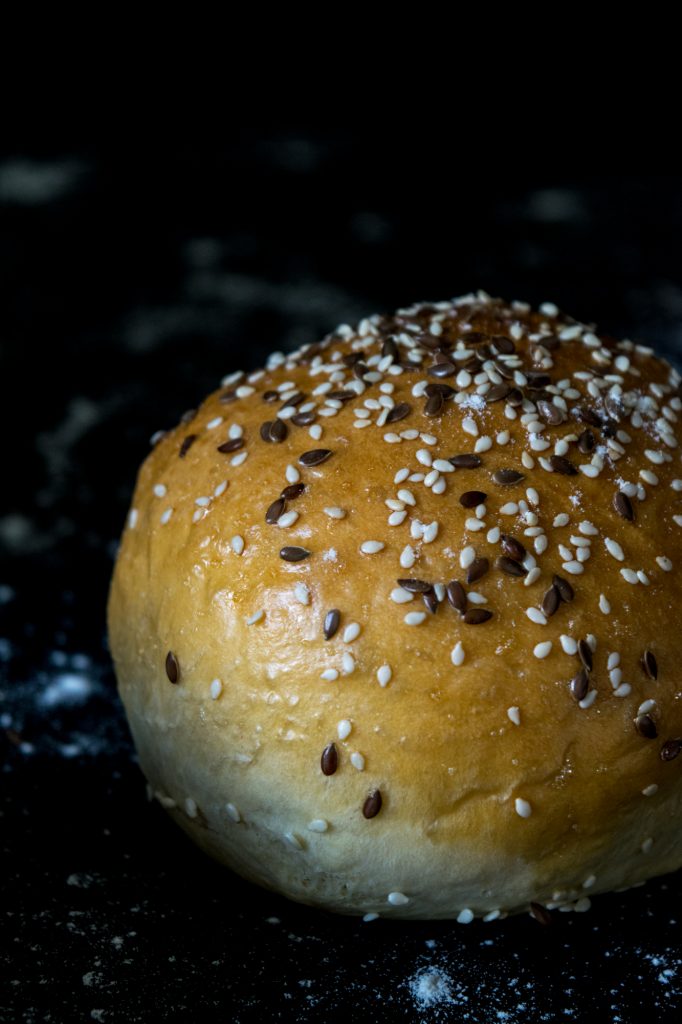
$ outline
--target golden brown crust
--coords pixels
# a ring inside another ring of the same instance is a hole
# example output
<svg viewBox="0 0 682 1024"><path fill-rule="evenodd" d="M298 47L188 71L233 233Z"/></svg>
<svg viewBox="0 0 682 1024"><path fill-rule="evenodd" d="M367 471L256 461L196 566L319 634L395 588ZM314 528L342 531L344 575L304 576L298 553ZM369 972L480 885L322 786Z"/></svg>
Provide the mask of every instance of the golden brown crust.
<svg viewBox="0 0 682 1024"><path fill-rule="evenodd" d="M535 313L480 296L363 321L356 333L344 328L318 348L273 360L266 372L232 382L207 398L192 420L161 437L140 470L131 515L118 556L109 605L110 641L122 695L145 773L156 794L201 846L248 877L298 899L340 911L420 918L486 915L570 903L680 867L682 852L675 822L680 803L682 759L663 760L663 744L682 736L682 704L678 687L681 519L678 375L646 349L601 337L547 308ZM471 625L437 588L409 600L394 603L398 579L418 579L432 587L456 581L485 601L465 608L493 616ZM260 427L293 399L299 417L313 416L321 434L284 416L285 440L264 441ZM297 477L306 488L283 509L299 514L289 526L267 521L283 511L272 505ZM477 450L482 465L448 472L446 459ZM482 530L460 495L483 491ZM320 769L321 752L333 741L339 768L328 776ZM482 578L467 584L471 554L490 563ZM339 608L341 624L332 639L323 638L325 615ZM568 603L550 591L557 573L576 593ZM580 640L592 670L570 687L583 663L571 649ZM386 424L381 409L404 404L410 411ZM456 366L448 377L428 373L435 359ZM368 819L362 807L378 789L381 809ZM300 562L282 559L284 546L309 551ZM433 384L454 388L438 411ZM504 485L495 474L511 468L524 477ZM178 681L169 681L167 652L177 659ZM301 455L319 449L332 453L322 461ZM428 478L399 480L402 469Z"/></svg>

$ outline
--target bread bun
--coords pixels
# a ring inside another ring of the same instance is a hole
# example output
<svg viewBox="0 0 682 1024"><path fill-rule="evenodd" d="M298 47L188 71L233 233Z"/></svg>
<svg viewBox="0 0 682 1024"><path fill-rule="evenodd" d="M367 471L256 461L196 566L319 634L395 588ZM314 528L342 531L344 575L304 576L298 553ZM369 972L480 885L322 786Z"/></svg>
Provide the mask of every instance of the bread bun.
<svg viewBox="0 0 682 1024"><path fill-rule="evenodd" d="M681 599L682 475L679 451L680 375L647 347L605 337L546 304L536 311L479 294L368 318L288 355L274 354L263 372L230 375L193 415L159 438L140 471L108 602L110 641L120 688L141 763L153 794L199 846L243 876L301 902L348 914L468 920L552 907L587 909L591 895L637 884L682 865L679 822L682 799Z"/></svg>

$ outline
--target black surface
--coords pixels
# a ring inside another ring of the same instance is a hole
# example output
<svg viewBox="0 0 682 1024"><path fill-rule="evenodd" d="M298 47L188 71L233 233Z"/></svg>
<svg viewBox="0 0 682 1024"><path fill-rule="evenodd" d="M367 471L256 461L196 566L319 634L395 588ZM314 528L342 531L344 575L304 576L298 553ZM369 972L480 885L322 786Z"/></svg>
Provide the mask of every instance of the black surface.
<svg viewBox="0 0 682 1024"><path fill-rule="evenodd" d="M223 151L166 151L125 157L91 151L9 152L0 160L1 374L6 419L0 528L3 561L0 579L0 724L2 731L2 1021L333 1020L337 1013L363 1020L524 1021L674 1021L682 1012L679 875L627 893L597 898L588 914L556 914L548 929L525 917L486 924L359 922L304 909L244 883L197 852L146 796L115 690L104 637L104 607L112 562L136 472L153 430L170 425L232 369L255 367L270 350L314 339L338 323L418 299L449 297L479 286L505 297L555 301L572 314L616 333L652 342L679 362L682 283L677 241L682 227L682 184L676 178L560 180L456 172L436 161L403 177L373 155L367 141L283 132L242 138ZM430 969L442 983L429 1007L419 995L419 980Z"/></svg>

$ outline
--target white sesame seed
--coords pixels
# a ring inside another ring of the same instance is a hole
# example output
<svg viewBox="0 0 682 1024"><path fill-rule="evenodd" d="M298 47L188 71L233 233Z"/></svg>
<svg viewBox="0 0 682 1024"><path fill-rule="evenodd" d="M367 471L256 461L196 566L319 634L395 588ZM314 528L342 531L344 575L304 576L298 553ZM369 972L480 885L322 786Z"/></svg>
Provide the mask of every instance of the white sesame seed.
<svg viewBox="0 0 682 1024"><path fill-rule="evenodd" d="M599 603L599 607L600 611L604 614L609 614L611 610L611 605L608 599L604 594L600 594Z"/></svg>
<svg viewBox="0 0 682 1024"><path fill-rule="evenodd" d="M153 489L154 495L158 497L162 497L166 495L167 489L164 484L156 484Z"/></svg>
<svg viewBox="0 0 682 1024"><path fill-rule="evenodd" d="M613 689L617 689L622 681L622 671L620 667L616 666L609 671L609 678Z"/></svg>
<svg viewBox="0 0 682 1024"><path fill-rule="evenodd" d="M224 419L220 416L218 416L209 421L206 425L206 429L212 430L220 426Z"/></svg>
<svg viewBox="0 0 682 1024"><path fill-rule="evenodd" d="M682 528L682 516L680 515L673 515L673 520L677 526L681 526Z"/></svg>
<svg viewBox="0 0 682 1024"><path fill-rule="evenodd" d="M604 542L608 552L616 559L619 561L624 561L624 556L623 549L619 543L607 537Z"/></svg>
<svg viewBox="0 0 682 1024"><path fill-rule="evenodd" d="M233 552L238 555L241 555L244 549L244 539L240 535L236 535L232 537L230 542Z"/></svg>
<svg viewBox="0 0 682 1024"><path fill-rule="evenodd" d="M317 424L313 424L309 429L309 436L313 439L317 441L321 439L323 431L321 425Z"/></svg>
<svg viewBox="0 0 682 1024"><path fill-rule="evenodd" d="M303 605L307 606L310 602L310 593L307 585L299 581L294 588L294 593L297 600Z"/></svg>
<svg viewBox="0 0 682 1024"><path fill-rule="evenodd" d="M285 473L285 477L288 483L293 484L299 482L300 478L300 473L296 466L289 464L286 468Z"/></svg>
<svg viewBox="0 0 682 1024"><path fill-rule="evenodd" d="M432 455L428 449L419 449L416 453L416 458L419 463L425 466L431 467L433 459Z"/></svg>
<svg viewBox="0 0 682 1024"><path fill-rule="evenodd" d="M543 659L548 656L552 649L552 641L544 641L536 645L533 652L536 658Z"/></svg>
<svg viewBox="0 0 682 1024"><path fill-rule="evenodd" d="M465 657L465 652L461 642L459 640L451 652L451 662L457 667L463 664Z"/></svg>
<svg viewBox="0 0 682 1024"><path fill-rule="evenodd" d="M228 481L223 481L216 487L213 494L214 498L220 497L226 490L228 486Z"/></svg>
<svg viewBox="0 0 682 1024"><path fill-rule="evenodd" d="M536 537L534 544L534 550L538 555L544 553L547 548L548 544L548 540L547 536L543 534Z"/></svg>
<svg viewBox="0 0 682 1024"><path fill-rule="evenodd" d="M676 478L671 483L671 487L674 491L678 492L682 491L682 479Z"/></svg>
<svg viewBox="0 0 682 1024"><path fill-rule="evenodd" d="M649 449L645 449L644 453L646 458L653 463L659 465L666 461L664 453Z"/></svg>
<svg viewBox="0 0 682 1024"><path fill-rule="evenodd" d="M517 726L520 726L521 722L520 715L520 710L518 706L512 706L507 709L507 715L511 722Z"/></svg>
<svg viewBox="0 0 682 1024"><path fill-rule="evenodd" d="M404 618L404 622L408 625L417 626L423 623L426 617L426 612L411 612L406 614Z"/></svg>
<svg viewBox="0 0 682 1024"><path fill-rule="evenodd" d="M657 792L659 788L657 784L650 784L642 790L642 795L647 797L652 796Z"/></svg>
<svg viewBox="0 0 682 1024"><path fill-rule="evenodd" d="M342 719L344 720L339 721L337 727L337 734L339 739L343 740L347 738L350 734L352 730L352 725L351 721L347 719Z"/></svg>
<svg viewBox="0 0 682 1024"><path fill-rule="evenodd" d="M398 490L397 495L398 499L411 506L416 506L416 500L413 494L409 489L402 488Z"/></svg>
<svg viewBox="0 0 682 1024"><path fill-rule="evenodd" d="M334 506L326 507L325 506L324 511L327 516L333 519L343 519L347 513L342 508Z"/></svg>
<svg viewBox="0 0 682 1024"><path fill-rule="evenodd" d="M260 609L252 615L246 619L246 624L250 626L257 623L262 620L265 614L264 610Z"/></svg>
<svg viewBox="0 0 682 1024"><path fill-rule="evenodd" d="M614 696L622 698L628 696L631 692L631 685L628 683L622 683L614 690Z"/></svg>
<svg viewBox="0 0 682 1024"><path fill-rule="evenodd" d="M394 478L394 483L398 484L402 482L409 476L410 472L407 467L402 467L396 474Z"/></svg>
<svg viewBox="0 0 682 1024"><path fill-rule="evenodd" d="M213 700L217 700L220 696L223 689L223 685L220 679L216 678L211 682L210 687L210 695Z"/></svg>
<svg viewBox="0 0 682 1024"><path fill-rule="evenodd" d="M351 674L355 670L356 664L355 660L349 652L345 652L342 657L342 669L344 674L347 675Z"/></svg>
<svg viewBox="0 0 682 1024"><path fill-rule="evenodd" d="M435 459L433 462L433 468L437 470L440 473L452 473L455 471L455 467L448 460L440 459Z"/></svg>
<svg viewBox="0 0 682 1024"><path fill-rule="evenodd" d="M196 818L197 816L198 810L196 802L193 798L187 797L184 804L187 815L191 818Z"/></svg>
<svg viewBox="0 0 682 1024"><path fill-rule="evenodd" d="M526 609L526 614L529 619L536 624L545 625L547 624L547 619L543 612L537 608L531 606Z"/></svg>
<svg viewBox="0 0 682 1024"><path fill-rule="evenodd" d="M541 574L540 568L536 566L536 567L531 568L524 579L524 586L529 586L536 582L539 578Z"/></svg>
<svg viewBox="0 0 682 1024"><path fill-rule="evenodd" d="M656 561L660 568L667 572L671 571L673 567L673 563L668 557L664 556L657 556Z"/></svg>
<svg viewBox="0 0 682 1024"><path fill-rule="evenodd" d="M343 641L346 643L351 643L359 636L361 627L357 622L352 622L347 625L343 633Z"/></svg>
<svg viewBox="0 0 682 1024"><path fill-rule="evenodd" d="M361 429L371 426L371 420L367 419L356 419L353 424L354 428Z"/></svg>
<svg viewBox="0 0 682 1024"><path fill-rule="evenodd" d="M134 529L138 521L138 510L134 508L130 510L128 518L128 526L130 529Z"/></svg>
<svg viewBox="0 0 682 1024"><path fill-rule="evenodd" d="M531 455L527 452L523 451L521 455L521 461L525 468L532 469L535 465L535 461Z"/></svg>
<svg viewBox="0 0 682 1024"><path fill-rule="evenodd" d="M406 509L401 511L395 511L390 514L387 521L389 526L394 527L401 525L407 517L407 513Z"/></svg>
<svg viewBox="0 0 682 1024"><path fill-rule="evenodd" d="M582 709L587 709L593 704L596 699L597 695L597 690L592 688L583 699L578 702L579 707Z"/></svg>
<svg viewBox="0 0 682 1024"><path fill-rule="evenodd" d="M521 798L515 798L515 810L518 815L523 818L529 818L532 813L532 808L529 802Z"/></svg>
<svg viewBox="0 0 682 1024"><path fill-rule="evenodd" d="M562 568L571 575L578 575L584 573L584 566L580 561L574 560L570 560L562 563Z"/></svg>
<svg viewBox="0 0 682 1024"><path fill-rule="evenodd" d="M381 687L386 687L392 679L392 670L389 664L383 664L377 671L377 678Z"/></svg>
<svg viewBox="0 0 682 1024"><path fill-rule="evenodd" d="M173 510L172 508L167 508L162 514L160 518L160 524L166 524L170 520Z"/></svg>
<svg viewBox="0 0 682 1024"><path fill-rule="evenodd" d="M350 754L350 761L352 765L357 770L362 772L365 768L365 759L363 755L356 751Z"/></svg>
<svg viewBox="0 0 682 1024"><path fill-rule="evenodd" d="M472 417L467 416L463 419L462 424L462 429L467 433L472 436L477 437L479 433L478 426L475 421Z"/></svg>
<svg viewBox="0 0 682 1024"><path fill-rule="evenodd" d="M384 442L391 444L401 443L402 440L398 433L390 432L383 435Z"/></svg>
<svg viewBox="0 0 682 1024"><path fill-rule="evenodd" d="M564 634L560 636L560 643L564 652L569 655L575 655L578 650L578 643L570 636Z"/></svg>
<svg viewBox="0 0 682 1024"><path fill-rule="evenodd" d="M433 446L437 443L437 439L434 435L422 432L419 435L423 443Z"/></svg>
<svg viewBox="0 0 682 1024"><path fill-rule="evenodd" d="M624 579L629 583L634 585L639 582L638 576L636 572L628 568L624 568L620 570L620 572Z"/></svg>
<svg viewBox="0 0 682 1024"><path fill-rule="evenodd" d="M646 573L642 570L637 570L637 576L639 581L644 585L649 585L650 581Z"/></svg>
<svg viewBox="0 0 682 1024"><path fill-rule="evenodd" d="M493 442L491 438L487 435L478 438L474 446L474 451L477 453L482 453L487 451L492 448Z"/></svg>
<svg viewBox="0 0 682 1024"><path fill-rule="evenodd" d="M426 487L432 487L436 483L440 476L438 470L434 469L425 476L424 483Z"/></svg>
<svg viewBox="0 0 682 1024"><path fill-rule="evenodd" d="M656 701L652 699L646 699L639 707L637 713L638 716L647 713L655 707Z"/></svg>
<svg viewBox="0 0 682 1024"><path fill-rule="evenodd" d="M308 823L308 830L319 833L323 833L328 830L329 824L325 819L314 819Z"/></svg>
<svg viewBox="0 0 682 1024"><path fill-rule="evenodd" d="M568 525L569 521L569 515L565 513L560 513L554 518L553 525L555 527L562 527Z"/></svg>
<svg viewBox="0 0 682 1024"><path fill-rule="evenodd" d="M445 492L446 486L446 480L444 477L440 477L432 487L432 494L441 494Z"/></svg>
<svg viewBox="0 0 682 1024"><path fill-rule="evenodd" d="M401 604L407 603L413 600L414 596L412 592L408 591L401 587L396 587L391 591L390 596L391 599L394 603Z"/></svg>
<svg viewBox="0 0 682 1024"><path fill-rule="evenodd" d="M238 466L244 463L244 462L248 456L248 451L244 450L232 457L230 461L232 466Z"/></svg>
<svg viewBox="0 0 682 1024"><path fill-rule="evenodd" d="M499 540L501 535L501 531L499 527L494 527L489 530L486 536L487 541L492 544L496 544Z"/></svg>
<svg viewBox="0 0 682 1024"><path fill-rule="evenodd" d="M471 923L474 919L474 914L472 910L468 908L464 908L458 915L456 919L458 923L465 924Z"/></svg>
<svg viewBox="0 0 682 1024"><path fill-rule="evenodd" d="M519 512L519 507L517 503L509 501L505 503L499 510L501 514L506 515L515 515Z"/></svg>
<svg viewBox="0 0 682 1024"><path fill-rule="evenodd" d="M277 521L277 525L282 528L287 528L295 523L299 517L299 513L294 510L287 511L279 517Z"/></svg>
<svg viewBox="0 0 682 1024"><path fill-rule="evenodd" d="M401 553L400 558L400 564L402 568L411 568L414 564L416 556L413 548L408 543Z"/></svg>
<svg viewBox="0 0 682 1024"><path fill-rule="evenodd" d="M467 546L461 551L459 560L461 569L467 569L474 561L476 556L474 546Z"/></svg>
<svg viewBox="0 0 682 1024"><path fill-rule="evenodd" d="M338 670L334 669L327 669L322 672L320 678L326 681L333 681L338 679L339 674Z"/></svg>
<svg viewBox="0 0 682 1024"><path fill-rule="evenodd" d="M237 823L241 822L241 815L238 809L234 803L228 802L225 806L225 810L228 816L233 822Z"/></svg>
<svg viewBox="0 0 682 1024"><path fill-rule="evenodd" d="M535 488L529 487L526 491L526 495L529 502L533 505L537 507L540 501L538 492Z"/></svg>
<svg viewBox="0 0 682 1024"><path fill-rule="evenodd" d="M360 547L360 551L365 554L374 554L380 552L385 548L385 544L382 542L373 540L369 540L362 543Z"/></svg>

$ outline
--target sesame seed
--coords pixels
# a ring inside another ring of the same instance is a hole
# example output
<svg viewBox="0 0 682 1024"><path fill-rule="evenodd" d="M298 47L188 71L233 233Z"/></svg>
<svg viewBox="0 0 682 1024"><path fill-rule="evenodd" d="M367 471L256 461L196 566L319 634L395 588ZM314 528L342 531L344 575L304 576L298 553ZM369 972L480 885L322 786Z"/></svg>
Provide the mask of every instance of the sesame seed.
<svg viewBox="0 0 682 1024"><path fill-rule="evenodd" d="M290 510L279 517L276 522L277 526L283 528L287 528L295 523L299 517L299 513L293 510Z"/></svg>
<svg viewBox="0 0 682 1024"><path fill-rule="evenodd" d="M636 572L628 568L624 568L620 570L621 574L626 581L631 584L636 584L640 581Z"/></svg>
<svg viewBox="0 0 682 1024"><path fill-rule="evenodd" d="M220 497L227 489L228 485L228 481L222 481L215 489L213 494L214 498Z"/></svg>
<svg viewBox="0 0 682 1024"><path fill-rule="evenodd" d="M523 818L529 818L532 813L532 808L529 802L521 798L515 798L515 810L518 815Z"/></svg>
<svg viewBox="0 0 682 1024"><path fill-rule="evenodd" d="M300 582L294 586L294 593L297 600L303 605L307 606L310 602L310 593L308 588L304 583Z"/></svg>
<svg viewBox="0 0 682 1024"><path fill-rule="evenodd" d="M519 512L519 507L517 503L513 502L508 502L501 506L499 510L502 515L515 515Z"/></svg>
<svg viewBox="0 0 682 1024"><path fill-rule="evenodd" d="M459 640L451 652L451 662L457 667L461 666L465 659L465 652L461 642Z"/></svg>
<svg viewBox="0 0 682 1024"><path fill-rule="evenodd" d="M667 572L671 571L673 567L672 561L666 556L657 556L656 561L661 569Z"/></svg>
<svg viewBox="0 0 682 1024"><path fill-rule="evenodd" d="M210 687L210 694L212 699L217 700L220 696L223 690L223 685L220 679L216 678L211 682Z"/></svg>
<svg viewBox="0 0 682 1024"><path fill-rule="evenodd" d="M578 702L581 709L587 709L593 704L596 699L597 695L597 689L593 689L588 692L586 696Z"/></svg>
<svg viewBox="0 0 682 1024"><path fill-rule="evenodd" d="M241 815L237 807L233 803L229 802L225 806L225 810L228 816L233 822L238 823L241 821Z"/></svg>
<svg viewBox="0 0 682 1024"><path fill-rule="evenodd" d="M252 615L246 619L246 624L250 626L257 623L263 619L265 614L264 610L260 609Z"/></svg>
<svg viewBox="0 0 682 1024"><path fill-rule="evenodd" d="M167 492L167 487L163 484L156 484L153 488L153 492L155 496L159 497L163 497Z"/></svg>
<svg viewBox="0 0 682 1024"><path fill-rule="evenodd" d="M308 823L308 830L319 833L323 833L328 830L329 824L325 819L314 819Z"/></svg>
<svg viewBox="0 0 682 1024"><path fill-rule="evenodd" d="M285 474L286 479L289 484L296 484L300 479L300 474L295 465L290 464L286 466Z"/></svg>
<svg viewBox="0 0 682 1024"><path fill-rule="evenodd" d="M138 510L134 508L130 510L128 518L128 525L130 529L134 529L138 521Z"/></svg>
<svg viewBox="0 0 682 1024"><path fill-rule="evenodd" d="M474 914L472 910L468 908L464 908L458 915L456 919L458 923L465 924L471 923L474 919Z"/></svg>
<svg viewBox="0 0 682 1024"><path fill-rule="evenodd" d="M163 525L167 524L171 517L173 511L172 507L166 509L162 514L160 518L160 523Z"/></svg>
<svg viewBox="0 0 682 1024"><path fill-rule="evenodd" d="M631 692L631 687L629 683L623 683L614 690L614 696L622 698L628 696Z"/></svg>
<svg viewBox="0 0 682 1024"><path fill-rule="evenodd" d="M359 636L361 627L357 622L353 622L346 627L343 634L343 641L346 643L351 643Z"/></svg>
<svg viewBox="0 0 682 1024"><path fill-rule="evenodd" d="M211 430L216 428L221 425L223 421L223 417L219 416L209 421L206 425L206 429Z"/></svg>
<svg viewBox="0 0 682 1024"><path fill-rule="evenodd" d="M385 544L382 542L373 540L369 540L362 543L359 550L364 554L374 554L380 552L385 548Z"/></svg>
<svg viewBox="0 0 682 1024"><path fill-rule="evenodd" d="M520 715L520 709L516 706L512 706L507 709L507 715L511 722L517 726L520 726L521 722Z"/></svg>
<svg viewBox="0 0 682 1024"><path fill-rule="evenodd" d="M347 675L352 674L356 666L355 660L349 652L345 652L342 656L342 669L344 674Z"/></svg>
<svg viewBox="0 0 682 1024"><path fill-rule="evenodd" d="M321 672L320 678L325 681L335 681L339 676L338 670L334 669L328 669Z"/></svg>
<svg viewBox="0 0 682 1024"><path fill-rule="evenodd" d="M657 784L650 784L642 790L642 796L649 797L655 795L659 788Z"/></svg>
<svg viewBox="0 0 682 1024"><path fill-rule="evenodd" d="M426 617L426 612L411 612L406 614L404 618L404 622L408 625L415 626L422 624Z"/></svg>
<svg viewBox="0 0 682 1024"><path fill-rule="evenodd" d="M310 551L302 547L294 546L285 546L280 551L280 558L285 561L290 562L297 562L309 557Z"/></svg>
<svg viewBox="0 0 682 1024"><path fill-rule="evenodd" d="M352 724L350 720L346 719L339 721L337 727L337 734L339 739L343 740L347 738L350 734L352 730Z"/></svg>
<svg viewBox="0 0 682 1024"><path fill-rule="evenodd" d="M543 659L548 656L552 649L552 641L544 641L536 645L533 652L536 658Z"/></svg>
<svg viewBox="0 0 682 1024"><path fill-rule="evenodd" d="M530 607L526 609L526 614L529 619L536 624L547 625L547 619L544 613L535 607Z"/></svg>
<svg viewBox="0 0 682 1024"><path fill-rule="evenodd" d="M236 535L232 537L230 542L233 552L238 555L241 555L243 551L245 546L243 537Z"/></svg>
<svg viewBox="0 0 682 1024"><path fill-rule="evenodd" d="M173 684L178 684L180 677L180 669L178 659L172 651L168 651L165 662L165 670L169 681Z"/></svg>
<svg viewBox="0 0 682 1024"><path fill-rule="evenodd" d="M466 570L473 563L476 557L475 549L471 546L467 546L461 552L459 560L461 568Z"/></svg>
<svg viewBox="0 0 682 1024"><path fill-rule="evenodd" d="M198 810L196 802L193 798L187 797L184 804L187 815L191 818L197 818Z"/></svg>
<svg viewBox="0 0 682 1024"><path fill-rule="evenodd" d="M392 668L386 664L380 667L377 671L377 678L381 687L386 687L392 679Z"/></svg>
<svg viewBox="0 0 682 1024"><path fill-rule="evenodd" d="M401 906L406 905L410 901L408 896L400 892L395 891L388 894L387 901L390 904L394 906Z"/></svg>
<svg viewBox="0 0 682 1024"><path fill-rule="evenodd" d="M560 643L564 652L569 655L575 655L578 651L578 644L573 638L567 635L560 635Z"/></svg>

